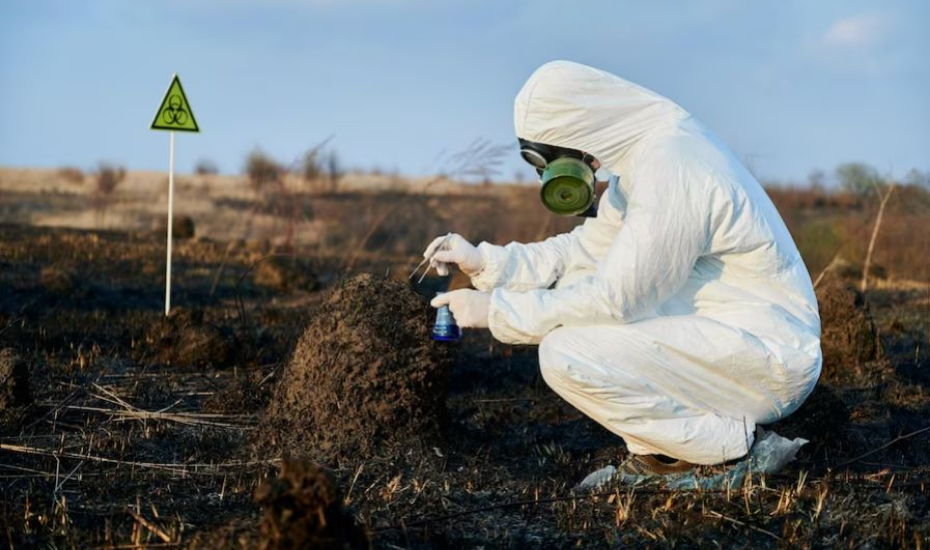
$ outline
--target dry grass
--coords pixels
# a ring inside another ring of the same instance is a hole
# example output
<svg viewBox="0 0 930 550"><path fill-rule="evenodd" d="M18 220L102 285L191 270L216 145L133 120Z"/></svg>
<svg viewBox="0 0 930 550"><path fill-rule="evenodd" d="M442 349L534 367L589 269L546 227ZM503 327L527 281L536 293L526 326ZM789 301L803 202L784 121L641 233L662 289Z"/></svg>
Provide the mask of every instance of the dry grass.
<svg viewBox="0 0 930 550"><path fill-rule="evenodd" d="M145 337L161 317L164 240L139 232L139 217L161 217L161 175L129 174L110 213L115 224L137 232L81 232L4 225L1 243L0 346L18 348L32 364L35 400L23 427L0 437L0 538L16 547L167 548L186 546L196 534L230 526L260 513L250 496L273 473L279 457L270 449L249 447L250 430L298 336L322 298L318 291L272 289L255 283L249 271L283 241L281 212L252 193L247 178L219 176L193 212L199 232L224 242L196 239L177 244L177 304L203 311L205 322L234 334L241 351L202 367L164 363ZM458 349L449 405L456 434L428 454L360 461L335 471L345 502L372 533L377 548L537 547L542 548L741 548L927 548L930 531L930 509L926 499L930 378L930 274L925 259L930 253L930 231L920 192L901 186L888 203L872 258L889 277L870 284L868 296L888 356L850 369L850 382L831 386L849 409L849 422L818 436L788 471L722 493L621 487L582 496L571 488L590 471L617 460L625 451L617 439L559 400L540 379L534 349L499 345L484 334L471 334ZM299 178L281 180L301 217L293 236L294 251L327 286L345 269L346 251L354 251L355 270L406 276L427 239L452 230L480 241L537 240L578 223L547 215L533 186L465 186L442 181L378 192L359 190L353 176L345 176L338 193L302 193ZM771 191L813 272L818 273L840 249L850 265L863 262L878 204L871 199L801 191ZM30 203L36 212L67 213L75 193L93 193L50 178L46 195L29 192L28 179L50 176L8 170L0 174L4 205ZM68 273L65 290L42 269ZM179 205L200 194L181 187ZM429 277L424 292L442 283ZM835 435L844 445L823 441Z"/></svg>

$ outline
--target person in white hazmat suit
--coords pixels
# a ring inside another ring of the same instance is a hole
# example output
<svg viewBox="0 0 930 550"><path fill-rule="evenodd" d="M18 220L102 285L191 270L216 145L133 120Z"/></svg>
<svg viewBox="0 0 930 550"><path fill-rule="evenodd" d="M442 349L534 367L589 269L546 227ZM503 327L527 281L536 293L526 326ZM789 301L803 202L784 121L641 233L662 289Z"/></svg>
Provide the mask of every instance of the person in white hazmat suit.
<svg viewBox="0 0 930 550"><path fill-rule="evenodd" d="M758 182L713 133L673 101L607 72L571 62L546 63L532 74L515 99L515 131L521 142L581 152L592 169L603 167L615 174L598 203L597 214L572 231L538 243L497 246L483 241L477 248L459 235L434 240L424 254L443 275L453 263L471 278L474 288L443 293L432 301L434 308L447 304L461 327L487 327L499 342L538 345L542 377L553 390L579 410L625 440L634 462L627 461L633 473L668 473L735 460L748 455L757 424L768 424L793 413L811 392L819 376L822 361L818 307L809 274L783 221Z"/></svg>

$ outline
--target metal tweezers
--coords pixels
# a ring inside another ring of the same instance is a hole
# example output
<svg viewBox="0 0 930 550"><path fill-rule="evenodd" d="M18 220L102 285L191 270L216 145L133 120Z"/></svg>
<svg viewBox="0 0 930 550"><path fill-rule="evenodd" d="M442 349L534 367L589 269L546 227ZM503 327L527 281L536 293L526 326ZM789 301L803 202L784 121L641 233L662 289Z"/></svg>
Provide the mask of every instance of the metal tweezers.
<svg viewBox="0 0 930 550"><path fill-rule="evenodd" d="M442 248L453 233L449 232L443 239L430 256L424 258L424 260L419 263L407 279L412 279L423 266L427 264L425 269L416 284L420 284L428 272L431 266L428 264L432 259L436 252L442 249Z"/></svg>

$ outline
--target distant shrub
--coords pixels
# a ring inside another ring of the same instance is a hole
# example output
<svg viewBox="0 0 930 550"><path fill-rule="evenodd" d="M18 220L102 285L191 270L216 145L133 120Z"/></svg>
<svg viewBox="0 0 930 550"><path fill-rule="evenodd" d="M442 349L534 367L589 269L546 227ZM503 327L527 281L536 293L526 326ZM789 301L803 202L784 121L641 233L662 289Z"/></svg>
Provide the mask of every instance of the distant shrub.
<svg viewBox="0 0 930 550"><path fill-rule="evenodd" d="M304 181L308 184L310 189L316 191L333 191L337 189L339 180L343 177L344 173L338 154L334 151L325 152L317 149L313 149L305 154L301 163L301 174Z"/></svg>
<svg viewBox="0 0 930 550"><path fill-rule="evenodd" d="M85 174L80 168L74 167L62 167L57 170L57 176L62 180L70 184L77 185L83 185L85 178Z"/></svg>
<svg viewBox="0 0 930 550"><path fill-rule="evenodd" d="M271 157L259 149L255 149L249 154L246 161L245 171L249 179L250 186L257 191L261 190L271 185L275 185L280 184L284 174L284 168L276 161Z"/></svg>
<svg viewBox="0 0 930 550"><path fill-rule="evenodd" d="M836 174L842 188L845 190L860 196L866 195L872 192L877 187L881 187L884 182L876 169L868 164L860 163L847 163L839 165L836 169Z"/></svg>
<svg viewBox="0 0 930 550"><path fill-rule="evenodd" d="M317 149L306 152L301 160L301 176L307 183L314 182L320 179L324 172L322 155Z"/></svg>
<svg viewBox="0 0 930 550"><path fill-rule="evenodd" d="M217 165L213 161L209 159L199 159L195 165L194 170L195 174L203 176L206 175L213 175L218 174L219 170Z"/></svg>
<svg viewBox="0 0 930 550"><path fill-rule="evenodd" d="M119 185L126 178L126 171L125 167L112 165L108 163L101 162L98 167L95 177L95 190L98 195L105 196L111 195Z"/></svg>
<svg viewBox="0 0 930 550"><path fill-rule="evenodd" d="M125 178L127 173L125 167L113 165L102 161L98 166L94 178L95 186L92 201L97 212L97 222L98 226L102 224L105 217L106 210L110 204L111 196L116 189Z"/></svg>

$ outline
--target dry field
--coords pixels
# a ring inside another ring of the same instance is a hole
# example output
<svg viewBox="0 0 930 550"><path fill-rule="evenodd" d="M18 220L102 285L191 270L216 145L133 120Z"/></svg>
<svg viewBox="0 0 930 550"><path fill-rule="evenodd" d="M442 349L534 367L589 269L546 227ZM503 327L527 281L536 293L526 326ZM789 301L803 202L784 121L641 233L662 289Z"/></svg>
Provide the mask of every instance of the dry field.
<svg viewBox="0 0 930 550"><path fill-rule="evenodd" d="M825 370L817 392L799 412L773 429L812 441L785 471L728 491L702 492L614 486L589 495L572 489L586 474L625 455L623 443L560 400L541 380L534 347L503 346L477 331L450 348L425 341L431 316L422 299L449 282L432 276L415 288L406 280L424 243L449 229L480 241L534 240L569 228L574 221L554 219L539 206L535 188L348 178L338 192L303 191L298 181L259 198L240 177L184 176L178 186L176 213L193 221L194 237L175 241L173 316L163 317L165 175L134 173L104 202L87 182L68 181L55 171L0 170L0 542L15 548L926 548L930 540L930 265L930 221L924 195L905 188L889 209L875 248L875 282L863 296L844 285L858 282L875 201L804 191L772 191L815 277L832 264L818 289L824 324Z"/></svg>

